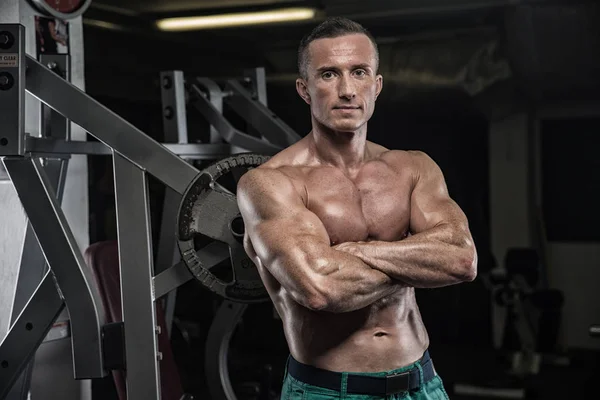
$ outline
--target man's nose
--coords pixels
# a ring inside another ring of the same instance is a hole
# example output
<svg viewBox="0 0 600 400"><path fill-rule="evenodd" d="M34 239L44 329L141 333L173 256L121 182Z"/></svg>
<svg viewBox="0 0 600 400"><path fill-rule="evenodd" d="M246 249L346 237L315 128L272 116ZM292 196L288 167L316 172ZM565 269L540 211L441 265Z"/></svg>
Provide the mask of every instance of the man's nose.
<svg viewBox="0 0 600 400"><path fill-rule="evenodd" d="M339 85L339 90L338 88L340 98L344 98L350 100L356 96L356 88L353 81L351 77L346 76L342 76Z"/></svg>

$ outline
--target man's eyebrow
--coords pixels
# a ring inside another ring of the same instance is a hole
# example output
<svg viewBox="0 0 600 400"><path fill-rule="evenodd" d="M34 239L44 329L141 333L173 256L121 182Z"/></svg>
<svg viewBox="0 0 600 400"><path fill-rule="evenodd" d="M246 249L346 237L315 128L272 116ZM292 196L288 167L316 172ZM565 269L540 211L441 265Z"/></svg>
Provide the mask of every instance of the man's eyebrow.
<svg viewBox="0 0 600 400"><path fill-rule="evenodd" d="M324 66L317 68L316 72L321 73L327 71L338 71L340 67L330 66ZM372 68L370 64L366 63L359 63L361 64L356 64L351 66L352 71L353 70L358 69L364 69L371 70Z"/></svg>
<svg viewBox="0 0 600 400"><path fill-rule="evenodd" d="M368 70L372 69L371 65L367 63L363 63L355 65L351 68L354 70L355 69L366 69Z"/></svg>
<svg viewBox="0 0 600 400"><path fill-rule="evenodd" d="M317 71L319 73L332 70L337 71L338 69L337 67L331 66L324 66L317 68L316 72Z"/></svg>

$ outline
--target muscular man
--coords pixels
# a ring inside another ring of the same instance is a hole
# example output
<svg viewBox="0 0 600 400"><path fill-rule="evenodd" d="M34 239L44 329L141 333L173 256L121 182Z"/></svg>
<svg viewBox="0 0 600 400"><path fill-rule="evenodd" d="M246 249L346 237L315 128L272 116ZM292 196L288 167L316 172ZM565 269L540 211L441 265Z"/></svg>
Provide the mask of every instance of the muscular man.
<svg viewBox="0 0 600 400"><path fill-rule="evenodd" d="M301 43L299 50L300 77L296 84L298 93L311 108L312 130L306 137L278 154L261 166L245 174L238 184L238 202L246 227L245 249L256 264L264 283L281 318L291 354L282 391L282 399L325 398L368 398L437 399L448 398L427 351L428 338L415 298L415 288L434 288L474 280L476 273L477 257L465 214L449 196L442 173L431 158L419 151L391 151L367 140L367 123L373 113L376 99L382 89L382 76L378 74L378 49L373 39L363 27L352 21L337 18L327 20L312 31ZM389 135L404 134L401 127L390 125Z"/></svg>

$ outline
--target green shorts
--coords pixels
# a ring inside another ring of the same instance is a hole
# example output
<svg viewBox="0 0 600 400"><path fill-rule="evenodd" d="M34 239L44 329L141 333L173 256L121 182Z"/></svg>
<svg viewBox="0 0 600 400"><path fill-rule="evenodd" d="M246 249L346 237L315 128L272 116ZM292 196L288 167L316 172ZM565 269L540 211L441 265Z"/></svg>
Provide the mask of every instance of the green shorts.
<svg viewBox="0 0 600 400"><path fill-rule="evenodd" d="M413 400L449 400L441 379L434 370L432 361L427 351L422 358L414 363L399 369L384 372L368 373L361 373L333 372L320 369L300 363L290 356L286 368L281 396L281 400L327 400L331 399L350 400L400 399Z"/></svg>

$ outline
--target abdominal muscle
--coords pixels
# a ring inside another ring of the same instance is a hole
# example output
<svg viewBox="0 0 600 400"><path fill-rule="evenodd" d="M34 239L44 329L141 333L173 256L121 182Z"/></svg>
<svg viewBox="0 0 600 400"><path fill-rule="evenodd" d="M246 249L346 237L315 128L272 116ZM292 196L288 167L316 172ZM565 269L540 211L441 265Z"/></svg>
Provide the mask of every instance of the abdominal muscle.
<svg viewBox="0 0 600 400"><path fill-rule="evenodd" d="M312 311L296 303L284 289L280 287L277 294L272 293L272 297L283 322L285 334L291 354L297 361L323 369L341 372L378 372L401 368L420 359L428 346L429 339L416 303L414 288L406 287L364 309L345 313L333 313Z"/></svg>

